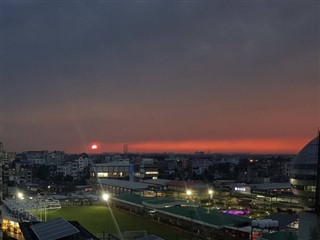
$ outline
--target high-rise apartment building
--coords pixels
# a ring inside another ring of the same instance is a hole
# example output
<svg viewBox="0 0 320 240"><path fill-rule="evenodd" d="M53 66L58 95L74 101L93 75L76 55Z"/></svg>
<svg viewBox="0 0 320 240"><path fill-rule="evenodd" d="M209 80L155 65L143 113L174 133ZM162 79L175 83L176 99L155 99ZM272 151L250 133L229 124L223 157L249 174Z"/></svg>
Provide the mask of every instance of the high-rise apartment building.
<svg viewBox="0 0 320 240"><path fill-rule="evenodd" d="M3 189L3 183L2 176L3 158L4 154L3 145L1 141L0 144L0 224L2 227L2 205ZM3 239L3 235L1 227L0 230L0 239Z"/></svg>

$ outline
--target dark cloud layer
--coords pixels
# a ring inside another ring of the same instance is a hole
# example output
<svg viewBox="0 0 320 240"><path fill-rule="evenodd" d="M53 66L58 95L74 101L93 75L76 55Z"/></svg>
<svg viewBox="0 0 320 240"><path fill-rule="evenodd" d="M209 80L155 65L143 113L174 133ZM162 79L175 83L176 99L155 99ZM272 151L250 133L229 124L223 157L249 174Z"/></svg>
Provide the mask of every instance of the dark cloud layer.
<svg viewBox="0 0 320 240"><path fill-rule="evenodd" d="M54 148L67 149L70 144L86 144L94 139L105 142L164 141L173 141L217 139L268 138L305 138L313 134L319 122L319 2L313 2L200 2L61 2L4 2L2 6L3 78L2 87L3 111L3 140L11 149L18 150L32 148Z"/></svg>

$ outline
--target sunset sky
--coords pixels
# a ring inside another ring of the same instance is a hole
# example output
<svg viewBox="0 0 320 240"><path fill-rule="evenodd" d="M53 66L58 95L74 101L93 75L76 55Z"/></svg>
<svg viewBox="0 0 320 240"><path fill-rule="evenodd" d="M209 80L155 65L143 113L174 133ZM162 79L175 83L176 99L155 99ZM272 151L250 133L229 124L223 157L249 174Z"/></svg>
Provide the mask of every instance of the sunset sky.
<svg viewBox="0 0 320 240"><path fill-rule="evenodd" d="M63 150L67 152L107 152L122 151L124 144L128 144L129 152L185 152L202 151L219 152L296 153L317 134L320 118L320 1L312 1L150 1L13 1L1 1L1 98L0 139L7 151L45 150ZM90 151L91 144L96 144L98 148Z"/></svg>

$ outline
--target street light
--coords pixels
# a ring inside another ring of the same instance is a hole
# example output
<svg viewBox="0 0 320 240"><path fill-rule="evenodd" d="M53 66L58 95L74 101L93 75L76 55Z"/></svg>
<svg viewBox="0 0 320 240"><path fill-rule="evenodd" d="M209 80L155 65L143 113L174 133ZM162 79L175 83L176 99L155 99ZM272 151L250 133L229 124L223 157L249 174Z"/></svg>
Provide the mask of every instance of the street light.
<svg viewBox="0 0 320 240"><path fill-rule="evenodd" d="M210 196L210 198L213 194L213 190L211 189L210 189L209 188L208 193Z"/></svg>

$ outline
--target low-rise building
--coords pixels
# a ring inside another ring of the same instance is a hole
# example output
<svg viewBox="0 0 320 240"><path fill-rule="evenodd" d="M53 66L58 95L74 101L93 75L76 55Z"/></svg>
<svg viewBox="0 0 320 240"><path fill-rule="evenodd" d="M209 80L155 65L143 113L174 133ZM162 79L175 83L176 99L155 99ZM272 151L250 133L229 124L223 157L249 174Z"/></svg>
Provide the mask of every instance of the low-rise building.
<svg viewBox="0 0 320 240"><path fill-rule="evenodd" d="M90 169L90 177L95 179L98 178L120 178L125 179L129 178L129 165L130 165L129 161L115 161L111 162L94 164L93 164Z"/></svg>

